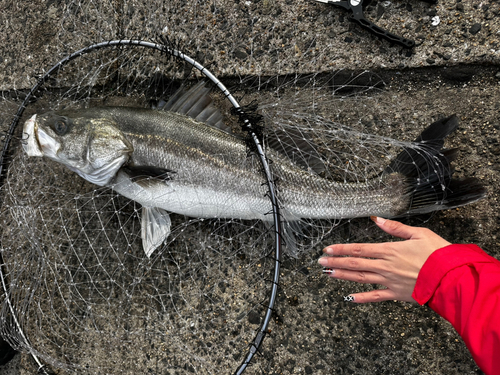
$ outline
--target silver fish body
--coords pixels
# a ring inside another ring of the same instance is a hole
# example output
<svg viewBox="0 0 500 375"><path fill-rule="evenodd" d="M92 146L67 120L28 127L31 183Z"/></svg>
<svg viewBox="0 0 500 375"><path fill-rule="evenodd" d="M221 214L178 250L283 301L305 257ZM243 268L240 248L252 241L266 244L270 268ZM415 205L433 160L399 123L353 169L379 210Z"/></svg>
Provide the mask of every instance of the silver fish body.
<svg viewBox="0 0 500 375"><path fill-rule="evenodd" d="M196 121L184 115L162 111L109 108L100 110L104 116L111 116L116 119L120 129L134 147L127 165L142 166L152 166L168 170L166 178L162 180L152 178L149 182L134 182L126 172L120 170L116 179L111 181L109 185L117 192L146 206L156 207L187 216L203 218L221 218L264 219L264 214L269 211L269 201L265 194L264 181L259 169L258 161L252 158L247 158L245 144L239 139L221 130Z"/></svg>
<svg viewBox="0 0 500 375"><path fill-rule="evenodd" d="M169 211L194 217L211 218L266 219L270 208L270 201L265 195L267 190L258 159L247 157L247 150L244 141L230 134L177 113L125 107L106 107L75 111L62 111L58 114L50 113L37 117L37 128L49 129L48 122L71 121L73 127L86 128L87 138L75 137L71 140L71 132L60 137L61 146L55 153L42 147L42 154L66 165L90 181L99 185L112 187L115 191L147 207L158 207ZM348 218L366 216L372 214L394 216L408 206L405 196L403 179L387 176L360 184L338 183L327 180L304 170L279 154L270 150L273 171L279 180L279 196L288 216L298 218ZM151 166L170 171L164 180L151 178L149 182L134 182L123 168L124 165L133 166ZM105 165L115 165L104 173L95 173L89 165L97 158L93 155L102 155L102 161L97 164L96 170ZM116 141L116 133L123 136L123 144ZM114 147L118 152L109 157L109 150ZM82 157L75 162L75 154ZM98 136L103 142L96 143ZM56 134L51 134L54 139L58 138Z"/></svg>
<svg viewBox="0 0 500 375"><path fill-rule="evenodd" d="M26 122L24 128L28 141L23 145L29 156L45 156L65 165L92 183L110 187L120 194L143 205L142 237L148 257L170 232L169 212L202 218L228 218L270 220L269 212L271 207L258 158L248 157L245 142L240 138L179 113L156 110L121 107L104 107L78 110L68 110L35 116ZM267 150L273 172L277 179L278 193L285 219L293 221L303 218L322 219L350 218L374 215L392 217L413 211L424 212L455 206L435 197L435 190L426 193L422 205L415 201L423 198L414 192L421 191L412 180L394 165L379 176L364 183L337 183L305 170L275 151ZM485 193L474 183L476 194L461 205L480 198ZM443 138L457 126L453 125L441 137Z"/></svg>

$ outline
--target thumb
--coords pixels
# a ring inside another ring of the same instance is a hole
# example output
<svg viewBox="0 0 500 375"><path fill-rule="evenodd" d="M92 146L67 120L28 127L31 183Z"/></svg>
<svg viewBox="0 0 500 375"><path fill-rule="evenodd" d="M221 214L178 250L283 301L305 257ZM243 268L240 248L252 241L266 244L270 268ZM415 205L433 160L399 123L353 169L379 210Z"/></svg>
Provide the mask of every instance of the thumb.
<svg viewBox="0 0 500 375"><path fill-rule="evenodd" d="M381 229L387 233L400 238L405 239L409 239L418 233L416 233L418 229L401 223L399 222L382 218L381 217L371 216L371 220L375 222Z"/></svg>

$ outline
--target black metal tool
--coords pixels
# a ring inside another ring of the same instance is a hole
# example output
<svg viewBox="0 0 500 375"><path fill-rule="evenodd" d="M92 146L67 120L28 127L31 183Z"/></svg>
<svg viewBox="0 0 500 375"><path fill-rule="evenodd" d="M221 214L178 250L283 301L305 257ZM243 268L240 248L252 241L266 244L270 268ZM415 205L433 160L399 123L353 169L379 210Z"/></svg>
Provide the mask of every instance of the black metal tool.
<svg viewBox="0 0 500 375"><path fill-rule="evenodd" d="M369 1L358 0L313 0L320 2L339 6L351 12L350 18L364 28L379 37L407 48L412 48L415 44L414 40L407 39L391 33L376 25L364 17L363 6ZM421 0L433 4L437 3L437 0Z"/></svg>

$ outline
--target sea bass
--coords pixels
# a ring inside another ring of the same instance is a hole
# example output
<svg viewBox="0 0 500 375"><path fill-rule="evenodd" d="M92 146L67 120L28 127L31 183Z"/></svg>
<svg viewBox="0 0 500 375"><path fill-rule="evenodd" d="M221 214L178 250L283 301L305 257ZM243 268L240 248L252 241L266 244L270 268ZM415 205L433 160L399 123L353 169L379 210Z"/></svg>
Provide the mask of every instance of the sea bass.
<svg viewBox="0 0 500 375"><path fill-rule="evenodd" d="M200 218L228 218L269 221L270 201L259 161L250 157L244 140L220 128L220 115L211 102L202 83L160 109L146 109L126 107L100 107L84 109L69 109L32 116L23 126L23 148L29 156L46 157L62 164L93 184L109 187L118 193L141 204L141 234L145 253L148 257L160 246L170 233L169 212ZM485 189L473 178L462 180L452 179L449 163L456 154L452 151L440 152L446 136L457 128L458 121L455 115L431 124L414 142L425 145L425 152L407 148L377 177L362 183L342 183L328 180L306 170L281 153L268 148L267 153L272 162L272 171L278 178L278 190L284 218L291 222L304 218L319 219L354 218L373 215L387 217L394 217L405 214L415 214L456 207L478 200L485 195Z"/></svg>

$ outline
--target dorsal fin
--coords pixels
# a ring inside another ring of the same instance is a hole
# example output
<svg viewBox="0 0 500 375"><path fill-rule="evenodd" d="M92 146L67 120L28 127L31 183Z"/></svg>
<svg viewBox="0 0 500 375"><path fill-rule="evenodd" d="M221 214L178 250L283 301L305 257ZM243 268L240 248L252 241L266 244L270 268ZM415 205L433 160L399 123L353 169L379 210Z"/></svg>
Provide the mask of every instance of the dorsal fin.
<svg viewBox="0 0 500 375"><path fill-rule="evenodd" d="M295 163L307 170L309 170L318 174L326 170L325 164L321 156L308 139L311 136L297 129L275 129L272 133L268 134L266 140L269 147L287 157Z"/></svg>
<svg viewBox="0 0 500 375"><path fill-rule="evenodd" d="M229 128L223 124L223 117L219 110L213 105L211 97L209 96L210 88L206 86L206 81L200 81L200 82L188 90L187 90L182 86L175 92L167 102L161 100L155 109L174 112L186 115L196 120L218 128L226 132L231 133L230 128Z"/></svg>

